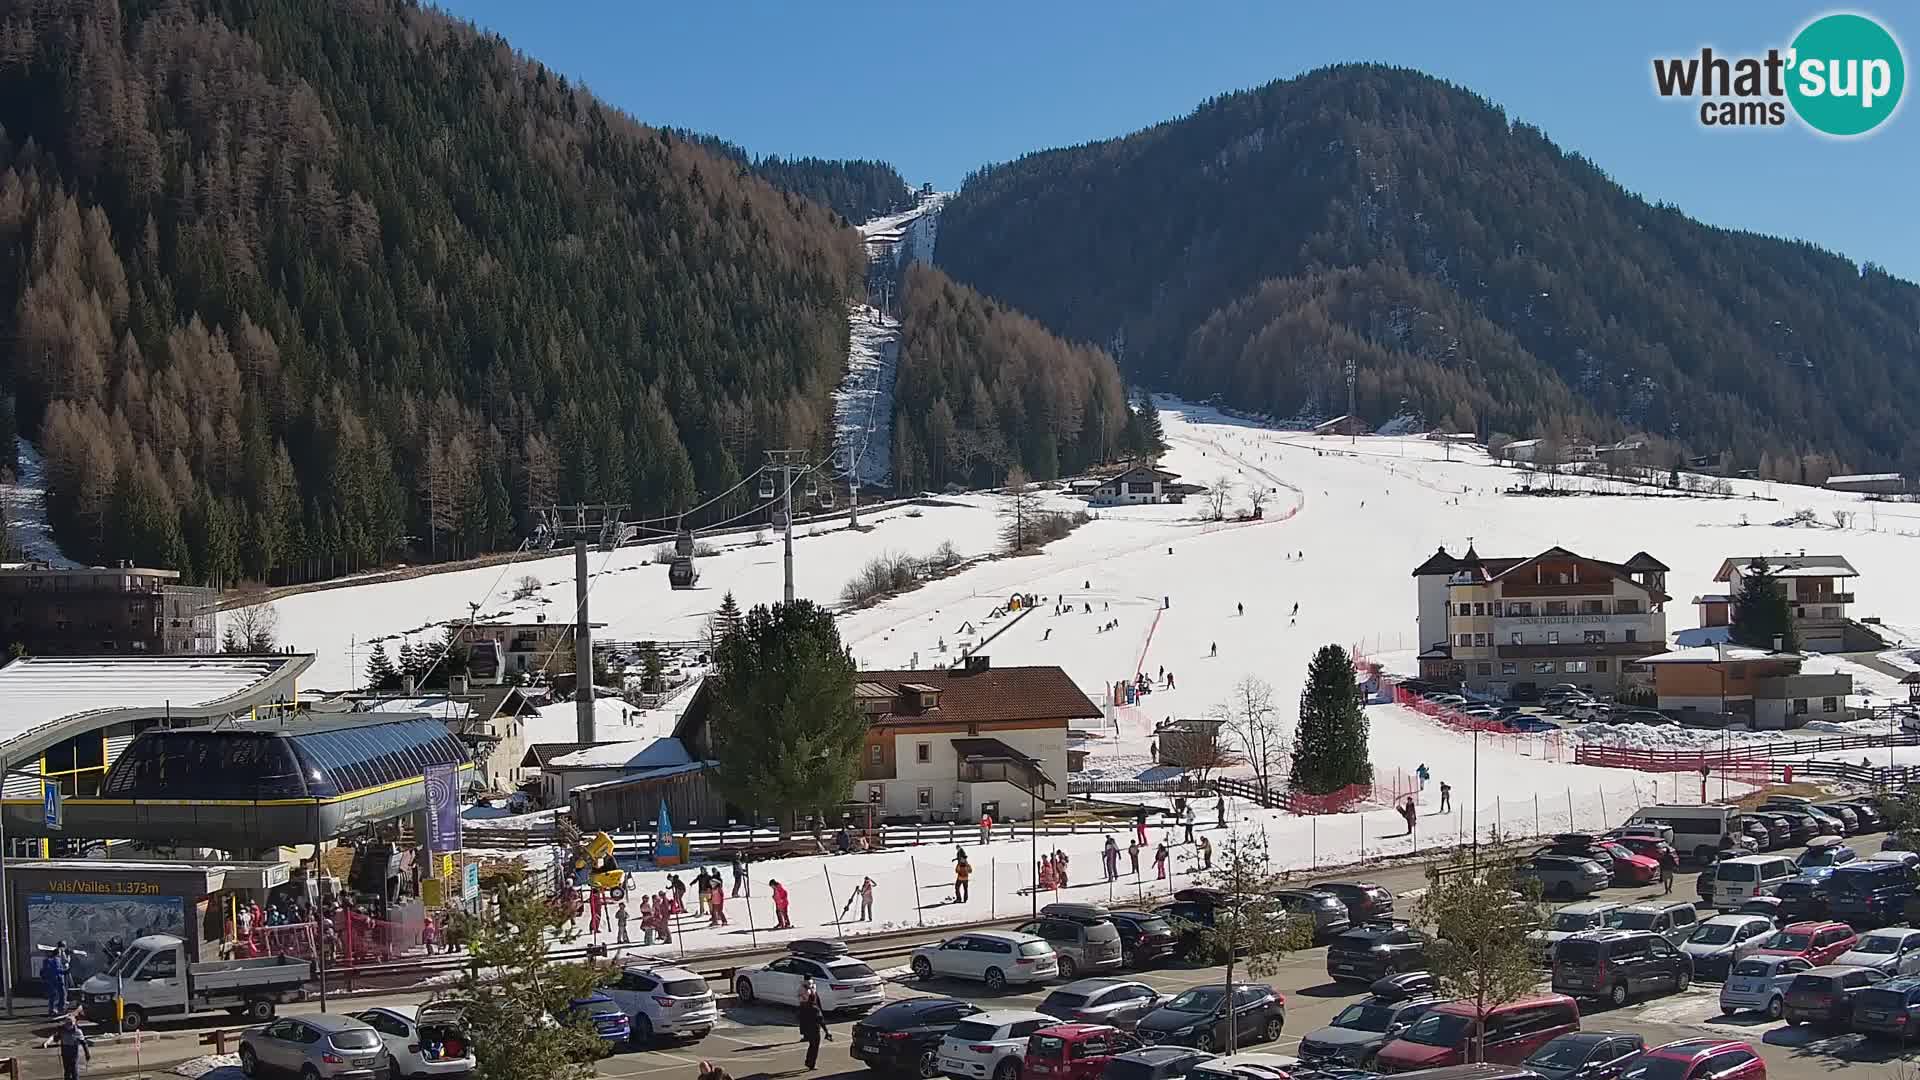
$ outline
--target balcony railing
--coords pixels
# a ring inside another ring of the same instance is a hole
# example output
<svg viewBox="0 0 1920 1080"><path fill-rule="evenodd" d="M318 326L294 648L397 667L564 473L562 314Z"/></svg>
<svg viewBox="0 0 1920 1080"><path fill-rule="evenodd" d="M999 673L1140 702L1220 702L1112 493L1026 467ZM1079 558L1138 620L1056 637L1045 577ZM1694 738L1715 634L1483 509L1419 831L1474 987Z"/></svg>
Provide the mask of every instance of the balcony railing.
<svg viewBox="0 0 1920 1080"><path fill-rule="evenodd" d="M1852 692L1852 678L1843 674L1803 674L1756 679L1750 683L1750 691L1757 698L1771 699L1837 697L1844 697Z"/></svg>

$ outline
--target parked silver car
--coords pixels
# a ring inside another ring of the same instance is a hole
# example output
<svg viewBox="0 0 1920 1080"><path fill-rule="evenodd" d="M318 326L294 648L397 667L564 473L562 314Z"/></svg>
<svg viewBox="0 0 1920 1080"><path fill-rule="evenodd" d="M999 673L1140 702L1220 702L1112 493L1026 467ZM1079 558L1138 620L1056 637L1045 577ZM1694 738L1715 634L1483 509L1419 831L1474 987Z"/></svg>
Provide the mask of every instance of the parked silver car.
<svg viewBox="0 0 1920 1080"><path fill-rule="evenodd" d="M1762 943L1774 930L1773 921L1765 915L1735 913L1715 916L1697 924L1690 935L1679 946L1692 960L1694 965L1694 978L1701 980L1724 981L1735 963L1760 947Z"/></svg>
<svg viewBox="0 0 1920 1080"><path fill-rule="evenodd" d="M1516 881L1538 881L1545 896L1568 899L1587 896L1607 887L1611 879L1610 871L1592 859L1569 855L1539 854L1513 867L1512 876Z"/></svg>
<svg viewBox="0 0 1920 1080"><path fill-rule="evenodd" d="M244 1074L257 1077L265 1070L336 1080L385 1080L387 1051L378 1031L368 1023L343 1014L316 1013L284 1017L243 1034L238 1053Z"/></svg>
<svg viewBox="0 0 1920 1080"><path fill-rule="evenodd" d="M1920 974L1920 929L1891 927L1872 930L1860 937L1851 950L1834 959L1832 964L1873 968L1888 977Z"/></svg>

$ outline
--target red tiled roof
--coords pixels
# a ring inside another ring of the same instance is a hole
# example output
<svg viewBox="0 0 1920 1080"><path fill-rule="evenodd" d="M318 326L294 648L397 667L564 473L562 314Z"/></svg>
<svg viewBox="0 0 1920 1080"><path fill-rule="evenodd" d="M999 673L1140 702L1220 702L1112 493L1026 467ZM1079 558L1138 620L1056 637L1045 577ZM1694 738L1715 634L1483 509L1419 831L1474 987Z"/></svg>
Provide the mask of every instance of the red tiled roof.
<svg viewBox="0 0 1920 1080"><path fill-rule="evenodd" d="M903 683L924 684L940 691L938 707L916 714L891 714L872 718L877 723L971 723L975 722L1098 719L1103 713L1059 666L995 667L969 672L962 663L954 668L887 671L859 671L857 678L860 683L876 683L897 688Z"/></svg>

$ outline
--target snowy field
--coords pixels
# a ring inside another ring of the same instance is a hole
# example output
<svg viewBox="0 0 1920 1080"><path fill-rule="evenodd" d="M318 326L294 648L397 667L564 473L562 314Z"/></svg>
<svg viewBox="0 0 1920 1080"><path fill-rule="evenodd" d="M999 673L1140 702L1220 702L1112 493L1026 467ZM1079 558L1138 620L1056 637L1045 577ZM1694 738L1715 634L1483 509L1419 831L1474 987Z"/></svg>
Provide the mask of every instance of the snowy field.
<svg viewBox="0 0 1920 1080"><path fill-rule="evenodd" d="M1857 615L1880 615L1893 625L1920 625L1920 582L1904 565L1920 550L1920 507L1866 505L1856 498L1799 486L1733 481L1736 500L1625 495L1548 498L1500 495L1521 476L1470 448L1447 449L1417 437L1326 438L1267 429L1167 398L1162 412L1171 447L1162 464L1195 483L1232 485L1231 507L1244 507L1250 484L1273 489L1262 523L1202 523L1200 504L1099 509L1096 520L1037 555L995 560L843 619L843 635L864 667L904 667L952 662L963 647L1000 628L988 614L1015 590L1066 600L1084 613L1053 616L1051 603L994 639L987 652L998 664L1060 664L1097 701L1110 681L1168 668L1178 687L1148 695L1137 713L1140 730L1165 717L1203 713L1245 674L1267 679L1282 704L1295 699L1312 649L1336 641L1409 671L1415 650L1413 567L1443 543L1456 554L1471 540L1483 555L1525 555L1555 545L1618 561L1643 548L1671 566L1667 620L1672 633L1696 626L1692 595L1715 590L1711 576L1726 556L1806 550L1846 555L1859 569ZM305 594L278 602L282 643L319 654L305 682L319 689L355 687L373 641L427 640L477 606L482 617L570 619L573 608L573 561L562 557ZM609 640L693 640L726 590L744 605L778 600L781 552L768 533L715 538L721 554L700 560L701 586L674 592L647 545L590 554L593 617ZM948 540L965 556L993 551L1000 523L993 496L969 494L935 507L897 507L862 517L873 529L855 534L839 522L803 529L795 541L798 592L831 603L863 563L884 552L924 554ZM1847 668L1883 698L1899 693L1891 678L1851 664ZM515 602L510 595L522 575L542 582L535 596ZM1824 525L1772 526L1806 508ZM1846 530L1831 525L1834 510L1856 512ZM1137 740L1119 739L1116 755Z"/></svg>

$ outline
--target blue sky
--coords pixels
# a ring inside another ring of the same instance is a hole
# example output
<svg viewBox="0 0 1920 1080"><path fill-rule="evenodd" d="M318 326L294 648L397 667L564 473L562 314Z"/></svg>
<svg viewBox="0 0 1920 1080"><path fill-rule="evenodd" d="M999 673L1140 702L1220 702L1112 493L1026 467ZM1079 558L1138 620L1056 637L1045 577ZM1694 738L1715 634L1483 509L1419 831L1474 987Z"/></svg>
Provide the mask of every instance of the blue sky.
<svg viewBox="0 0 1920 1080"><path fill-rule="evenodd" d="M736 0L678 3L584 0L539 5L517 0L441 0L451 13L503 34L512 44L645 121L720 134L756 153L879 158L893 163L911 182L954 188L973 167L1037 150L1118 135L1188 112L1208 97L1342 61L1371 61L1415 67L1469 87L1597 162L1625 187L1715 224L1801 238L1920 281L1920 115L1911 101L1869 138L1833 141L1792 124L1783 129L1707 129L1692 104L1656 98L1649 69L1653 56L1684 56L1710 44L1721 54L1755 53L1786 44L1804 22L1835 7L1793 3L1592 5L1541 3L1432 4L1358 3L1331 6L1203 0L1180 5L1070 0L969 0L965 3ZM1920 13L1887 3L1845 8L1878 18L1901 39L1910 68L1920 39Z"/></svg>

